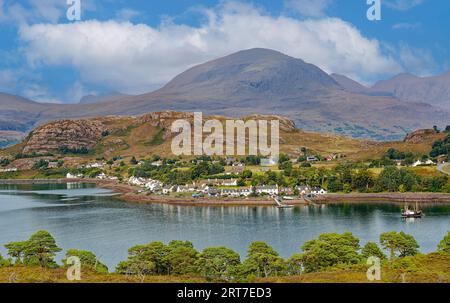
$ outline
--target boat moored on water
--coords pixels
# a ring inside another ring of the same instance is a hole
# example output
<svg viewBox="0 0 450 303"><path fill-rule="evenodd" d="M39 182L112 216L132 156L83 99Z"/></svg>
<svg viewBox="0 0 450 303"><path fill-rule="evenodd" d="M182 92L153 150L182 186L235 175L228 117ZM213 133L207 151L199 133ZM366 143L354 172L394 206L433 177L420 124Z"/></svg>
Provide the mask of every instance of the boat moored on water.
<svg viewBox="0 0 450 303"><path fill-rule="evenodd" d="M402 209L402 213L401 214L402 218L420 218L424 215L422 210L420 210L417 203L414 209L409 209L408 205L406 203L404 209Z"/></svg>

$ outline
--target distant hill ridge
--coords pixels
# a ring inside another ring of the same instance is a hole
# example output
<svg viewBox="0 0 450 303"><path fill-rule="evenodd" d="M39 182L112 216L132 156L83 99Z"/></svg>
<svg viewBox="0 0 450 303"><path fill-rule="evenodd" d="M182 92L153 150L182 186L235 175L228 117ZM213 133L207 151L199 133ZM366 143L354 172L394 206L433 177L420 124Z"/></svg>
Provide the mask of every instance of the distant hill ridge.
<svg viewBox="0 0 450 303"><path fill-rule="evenodd" d="M0 130L18 130L26 133L36 126L55 119L78 118L112 115L137 115L141 113L167 110L188 111L200 111L204 113L231 116L241 116L253 114L274 114L286 116L294 121L299 128L312 131L332 132L357 138L369 138L377 140L394 140L403 139L404 135L414 129L429 128L435 125L442 127L449 123L450 110L430 105L427 100L417 98L415 102L407 102L398 98L398 92L389 90L380 84L376 87L384 90L378 93L369 88L368 92L354 81L336 75L330 76L316 66L272 50L257 48L242 51L195 66L177 76L158 91L135 96L119 96L90 103L99 99L89 97L81 104L42 104L6 94L0 95ZM444 88L440 95L446 95Z"/></svg>

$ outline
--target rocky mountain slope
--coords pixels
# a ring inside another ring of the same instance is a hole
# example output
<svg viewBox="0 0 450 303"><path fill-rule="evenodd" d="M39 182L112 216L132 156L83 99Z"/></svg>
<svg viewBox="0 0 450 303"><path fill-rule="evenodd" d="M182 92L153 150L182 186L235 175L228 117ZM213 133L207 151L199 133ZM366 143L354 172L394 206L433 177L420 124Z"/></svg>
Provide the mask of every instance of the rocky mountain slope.
<svg viewBox="0 0 450 303"><path fill-rule="evenodd" d="M134 156L138 158L148 158L155 154L167 157L175 157L171 151L171 142L174 135L170 130L172 124L175 120L184 119L193 124L193 115L185 112L164 111L149 113L138 116L113 116L74 120L61 120L50 122L35 129L30 134L22 143L0 150L0 159L8 158L11 162L8 167L14 167L24 170L31 169L38 159L52 160L63 159L65 163L76 166L94 161L100 158L110 159L119 156L128 161ZM333 134L306 132L297 129L293 121L285 117L273 116L252 115L241 119L270 120L276 119L280 121L280 152L296 157L302 154L302 147L306 148L310 154L319 154L325 157L331 154L340 155L345 160L377 159L390 148L395 148L402 151L410 151L421 155L429 152L433 142L445 136L430 130L418 131L410 135L404 141L392 142L377 142L365 140L358 140ZM223 122L228 118L221 116L204 116L204 119L216 119ZM87 153L76 153L83 148L87 149ZM16 157L19 153L23 157Z"/></svg>
<svg viewBox="0 0 450 303"><path fill-rule="evenodd" d="M446 109L450 109L450 72L442 75L431 77L418 77L408 74L403 74L396 76L391 79L376 83L371 89L374 92L378 92L390 94L399 99L409 102L424 102Z"/></svg>

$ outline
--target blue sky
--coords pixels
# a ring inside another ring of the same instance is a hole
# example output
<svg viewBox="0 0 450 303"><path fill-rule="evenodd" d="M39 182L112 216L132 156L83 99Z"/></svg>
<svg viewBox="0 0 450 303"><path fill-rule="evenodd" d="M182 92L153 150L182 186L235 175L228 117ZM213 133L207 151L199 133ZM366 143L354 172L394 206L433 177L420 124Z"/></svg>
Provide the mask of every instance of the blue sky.
<svg viewBox="0 0 450 303"><path fill-rule="evenodd" d="M304 0L204 1L182 0L147 1L81 0L81 21L70 22L66 16L67 0L0 0L0 91L24 96L37 101L71 103L78 102L83 95L117 91L132 94L148 92L161 86L177 74L194 65L243 49L258 47L272 48L314 64L329 72L341 73L367 84L404 72L423 76L436 75L450 70L450 0L382 0L381 20L373 22L366 18L367 0Z"/></svg>

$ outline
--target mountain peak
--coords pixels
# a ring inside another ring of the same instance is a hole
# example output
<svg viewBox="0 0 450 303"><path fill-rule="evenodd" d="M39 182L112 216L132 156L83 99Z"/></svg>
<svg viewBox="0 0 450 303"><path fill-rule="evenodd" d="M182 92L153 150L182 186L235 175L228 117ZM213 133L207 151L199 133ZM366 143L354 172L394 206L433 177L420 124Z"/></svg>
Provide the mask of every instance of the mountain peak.
<svg viewBox="0 0 450 303"><path fill-rule="evenodd" d="M216 60L224 59L228 58L228 59L232 58L233 59L239 58L243 59L252 60L252 61L264 59L264 60L271 59L295 59L292 57L275 50L264 48L252 48L250 49L242 50L231 54L227 56L218 59Z"/></svg>
<svg viewBox="0 0 450 303"><path fill-rule="evenodd" d="M170 91L176 94L181 94L187 91L194 91L200 95L205 88L219 92L233 95L238 93L245 97L262 93L266 94L281 93L288 95L297 94L301 91L314 90L339 86L333 78L316 66L273 50L260 48L254 48L237 52L221 58L196 66L177 76L164 87L162 91Z"/></svg>

